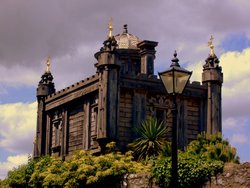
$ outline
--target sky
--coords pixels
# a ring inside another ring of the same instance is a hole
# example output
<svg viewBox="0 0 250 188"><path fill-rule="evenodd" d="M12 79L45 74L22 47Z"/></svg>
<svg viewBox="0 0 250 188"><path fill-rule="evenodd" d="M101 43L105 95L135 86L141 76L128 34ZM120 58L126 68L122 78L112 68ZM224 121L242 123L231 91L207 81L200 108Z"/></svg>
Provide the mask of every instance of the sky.
<svg viewBox="0 0 250 188"><path fill-rule="evenodd" d="M114 34L122 33L123 24L128 24L128 32L133 34L144 40L158 41L155 63L155 73L162 71L170 66L174 50L178 52L179 63L185 68L193 71L191 81L201 81L202 66L209 53L207 42L212 34L214 37L215 53L219 58L224 76L223 91L222 97L223 135L237 150L242 162L250 161L250 82L250 27L249 20L250 0L165 0L107 0L103 1L93 0L24 0L20 1L12 0L1 0L0 13L0 178L5 178L8 171L27 161L28 155L32 153L36 122L36 88L45 69L46 57L51 56L51 71L54 77L55 87L59 90L96 73L94 66L96 62L94 55L101 47L108 34L108 20L113 17Z"/></svg>

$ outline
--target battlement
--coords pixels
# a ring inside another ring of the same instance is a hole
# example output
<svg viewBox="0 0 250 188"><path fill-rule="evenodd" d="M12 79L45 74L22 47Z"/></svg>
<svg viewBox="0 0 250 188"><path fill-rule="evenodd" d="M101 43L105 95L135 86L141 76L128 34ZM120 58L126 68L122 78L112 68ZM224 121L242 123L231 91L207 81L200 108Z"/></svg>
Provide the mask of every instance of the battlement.
<svg viewBox="0 0 250 188"><path fill-rule="evenodd" d="M87 77L87 78L78 82L58 91L55 91L57 92L51 94L46 97L46 102L49 102L55 99L63 96L66 95L71 92L78 90L83 87L85 87L99 80L98 75L99 74L95 74L95 75L90 76L92 77Z"/></svg>

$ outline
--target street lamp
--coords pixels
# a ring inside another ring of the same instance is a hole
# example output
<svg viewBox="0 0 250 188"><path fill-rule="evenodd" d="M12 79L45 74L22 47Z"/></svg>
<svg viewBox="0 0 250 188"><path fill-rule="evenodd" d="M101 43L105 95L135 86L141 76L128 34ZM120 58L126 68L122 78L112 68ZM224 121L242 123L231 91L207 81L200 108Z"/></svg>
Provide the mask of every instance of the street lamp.
<svg viewBox="0 0 250 188"><path fill-rule="evenodd" d="M174 188L178 187L178 169L177 162L178 164L177 153L177 112L176 95L178 94L182 94L191 76L192 72L180 67L179 62L176 51L175 51L170 68L163 72L159 73L159 75L163 83L166 90L167 90L168 94L172 95L173 103L172 112L173 116L172 135L172 159L171 180L171 187Z"/></svg>

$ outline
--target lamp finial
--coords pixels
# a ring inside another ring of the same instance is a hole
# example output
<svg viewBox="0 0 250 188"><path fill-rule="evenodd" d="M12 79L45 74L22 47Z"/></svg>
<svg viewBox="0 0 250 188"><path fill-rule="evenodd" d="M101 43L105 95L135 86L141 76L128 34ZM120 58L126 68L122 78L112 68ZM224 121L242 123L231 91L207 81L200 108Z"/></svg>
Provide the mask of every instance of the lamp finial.
<svg viewBox="0 0 250 188"><path fill-rule="evenodd" d="M180 67L179 62L178 64L179 60L177 57L177 52L175 49L173 56L175 57L171 60L172 62L172 63L170 67L171 67L175 66Z"/></svg>

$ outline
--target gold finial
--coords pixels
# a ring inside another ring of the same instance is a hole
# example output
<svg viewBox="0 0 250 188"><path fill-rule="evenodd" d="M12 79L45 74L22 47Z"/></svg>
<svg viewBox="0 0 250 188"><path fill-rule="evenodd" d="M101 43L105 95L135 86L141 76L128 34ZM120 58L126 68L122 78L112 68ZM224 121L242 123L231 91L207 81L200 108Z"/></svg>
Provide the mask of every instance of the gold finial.
<svg viewBox="0 0 250 188"><path fill-rule="evenodd" d="M210 55L213 56L214 56L214 47L213 42L214 38L211 34L210 40L208 42L208 46L210 49Z"/></svg>
<svg viewBox="0 0 250 188"><path fill-rule="evenodd" d="M50 55L47 59L46 64L47 65L46 68L46 73L50 73L50 65L51 67L50 59Z"/></svg>
<svg viewBox="0 0 250 188"><path fill-rule="evenodd" d="M109 33L108 37L111 38L112 38L112 33L113 29L112 18L110 18L109 25Z"/></svg>

